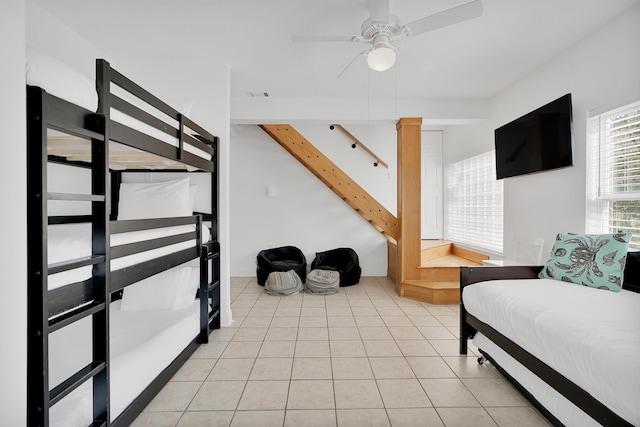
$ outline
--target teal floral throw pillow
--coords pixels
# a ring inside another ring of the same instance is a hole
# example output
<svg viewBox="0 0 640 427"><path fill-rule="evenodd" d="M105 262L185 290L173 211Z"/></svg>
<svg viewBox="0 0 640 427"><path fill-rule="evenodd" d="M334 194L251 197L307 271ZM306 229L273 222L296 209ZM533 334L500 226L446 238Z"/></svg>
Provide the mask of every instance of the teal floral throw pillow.
<svg viewBox="0 0 640 427"><path fill-rule="evenodd" d="M556 236L556 240L549 259L539 274L539 278L546 278L559 280L596 288L619 292L623 282L623 275L630 235L625 233L595 235L566 233L560 233Z"/></svg>

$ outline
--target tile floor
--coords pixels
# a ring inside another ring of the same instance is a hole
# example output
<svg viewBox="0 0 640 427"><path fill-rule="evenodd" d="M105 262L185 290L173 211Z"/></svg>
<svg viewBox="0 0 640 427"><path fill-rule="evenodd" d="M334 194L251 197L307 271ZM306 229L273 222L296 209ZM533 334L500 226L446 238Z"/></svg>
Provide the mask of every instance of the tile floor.
<svg viewBox="0 0 640 427"><path fill-rule="evenodd" d="M548 426L546 422L528 403L490 364L477 365L475 353L466 357L458 355L459 305L432 305L398 297L389 279L377 277L363 277L358 285L341 289L337 294L326 296L303 294L280 297L268 296L253 278L232 278L231 297L234 321L233 326L214 331L209 344L201 346L137 419L133 426L220 426L277 427L448 426Z"/></svg>

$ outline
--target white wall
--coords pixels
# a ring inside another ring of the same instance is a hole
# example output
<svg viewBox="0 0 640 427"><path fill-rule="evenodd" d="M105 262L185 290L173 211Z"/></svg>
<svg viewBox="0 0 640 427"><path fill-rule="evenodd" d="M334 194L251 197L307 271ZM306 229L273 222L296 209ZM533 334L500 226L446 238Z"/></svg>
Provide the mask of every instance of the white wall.
<svg viewBox="0 0 640 427"><path fill-rule="evenodd" d="M386 276L386 239L262 130L254 125L235 125L231 144L231 233L232 245L231 275L236 276L255 276L255 259L260 250L278 246L291 245L300 248L305 254L309 265L317 252L342 247L350 247L357 251L364 276ZM389 164L391 168L373 167L371 158L359 149L352 149L348 140L337 130L330 131L328 124L292 123L297 130L370 193L395 214L396 138L394 125L376 126L376 130L363 126L344 126L352 133ZM273 186L276 197L267 197L267 186Z"/></svg>
<svg viewBox="0 0 640 427"><path fill-rule="evenodd" d="M491 118L481 125L448 128L446 134L446 162L449 163L493 149L493 130L510 121L567 93L572 93L573 104L574 152L574 167L506 179L504 183L504 258L514 257L516 241L531 241L539 236L545 239L544 258L550 252L556 233L563 231L584 232L585 227L586 137L586 119L589 111L606 106L620 106L640 98L640 5L638 4L623 14L526 76L494 98Z"/></svg>
<svg viewBox="0 0 640 427"><path fill-rule="evenodd" d="M0 171L0 186L4 203L0 225L2 240L0 252L0 270L2 274L2 297L0 301L0 332L3 342L3 349L0 366L0 377L3 385L0 389L0 424L18 426L26 424L26 286L27 276L26 255L26 138L24 69L25 47L25 0L3 0L0 4L0 54L2 58L2 77L0 81L0 127L5 149L10 150Z"/></svg>

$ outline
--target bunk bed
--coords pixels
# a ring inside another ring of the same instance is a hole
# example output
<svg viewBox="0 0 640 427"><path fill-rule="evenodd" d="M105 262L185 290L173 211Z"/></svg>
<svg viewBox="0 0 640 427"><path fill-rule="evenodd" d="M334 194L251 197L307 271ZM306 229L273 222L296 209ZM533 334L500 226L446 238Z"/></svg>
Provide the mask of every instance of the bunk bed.
<svg viewBox="0 0 640 427"><path fill-rule="evenodd" d="M28 328L27 416L29 426L78 425L129 425L201 344L208 342L210 332L220 327L220 295L219 250L217 227L217 154L218 138L117 71L104 60L96 60L95 93L75 96L85 82L67 70L30 71L43 77L43 85L32 86L41 80L27 78L28 216ZM51 170L59 168L72 172L70 191L52 191ZM48 80L57 73L73 83L68 96ZM150 183L143 182L158 168L177 178ZM193 199L204 193L204 209L194 213L194 206L203 207ZM87 191L77 191L77 181L86 182Z"/></svg>

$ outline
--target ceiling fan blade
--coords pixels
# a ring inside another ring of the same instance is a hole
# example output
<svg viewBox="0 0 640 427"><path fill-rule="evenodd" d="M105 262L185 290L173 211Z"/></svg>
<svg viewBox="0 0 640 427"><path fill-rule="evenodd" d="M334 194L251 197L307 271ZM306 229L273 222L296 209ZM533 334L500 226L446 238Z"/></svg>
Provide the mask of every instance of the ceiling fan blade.
<svg viewBox="0 0 640 427"><path fill-rule="evenodd" d="M356 36L342 36L320 35L292 35L292 42L350 42L355 41Z"/></svg>
<svg viewBox="0 0 640 427"><path fill-rule="evenodd" d="M420 34L431 31L481 16L483 12L483 8L481 0L475 0L470 2L408 23L405 27L409 29L412 35Z"/></svg>
<svg viewBox="0 0 640 427"><path fill-rule="evenodd" d="M389 22L389 0L369 0L369 4L370 16L372 22Z"/></svg>
<svg viewBox="0 0 640 427"><path fill-rule="evenodd" d="M364 55L371 51L371 49L367 49L367 50L361 52L354 57L351 61L340 73L336 78L337 81L346 71L359 57Z"/></svg>

